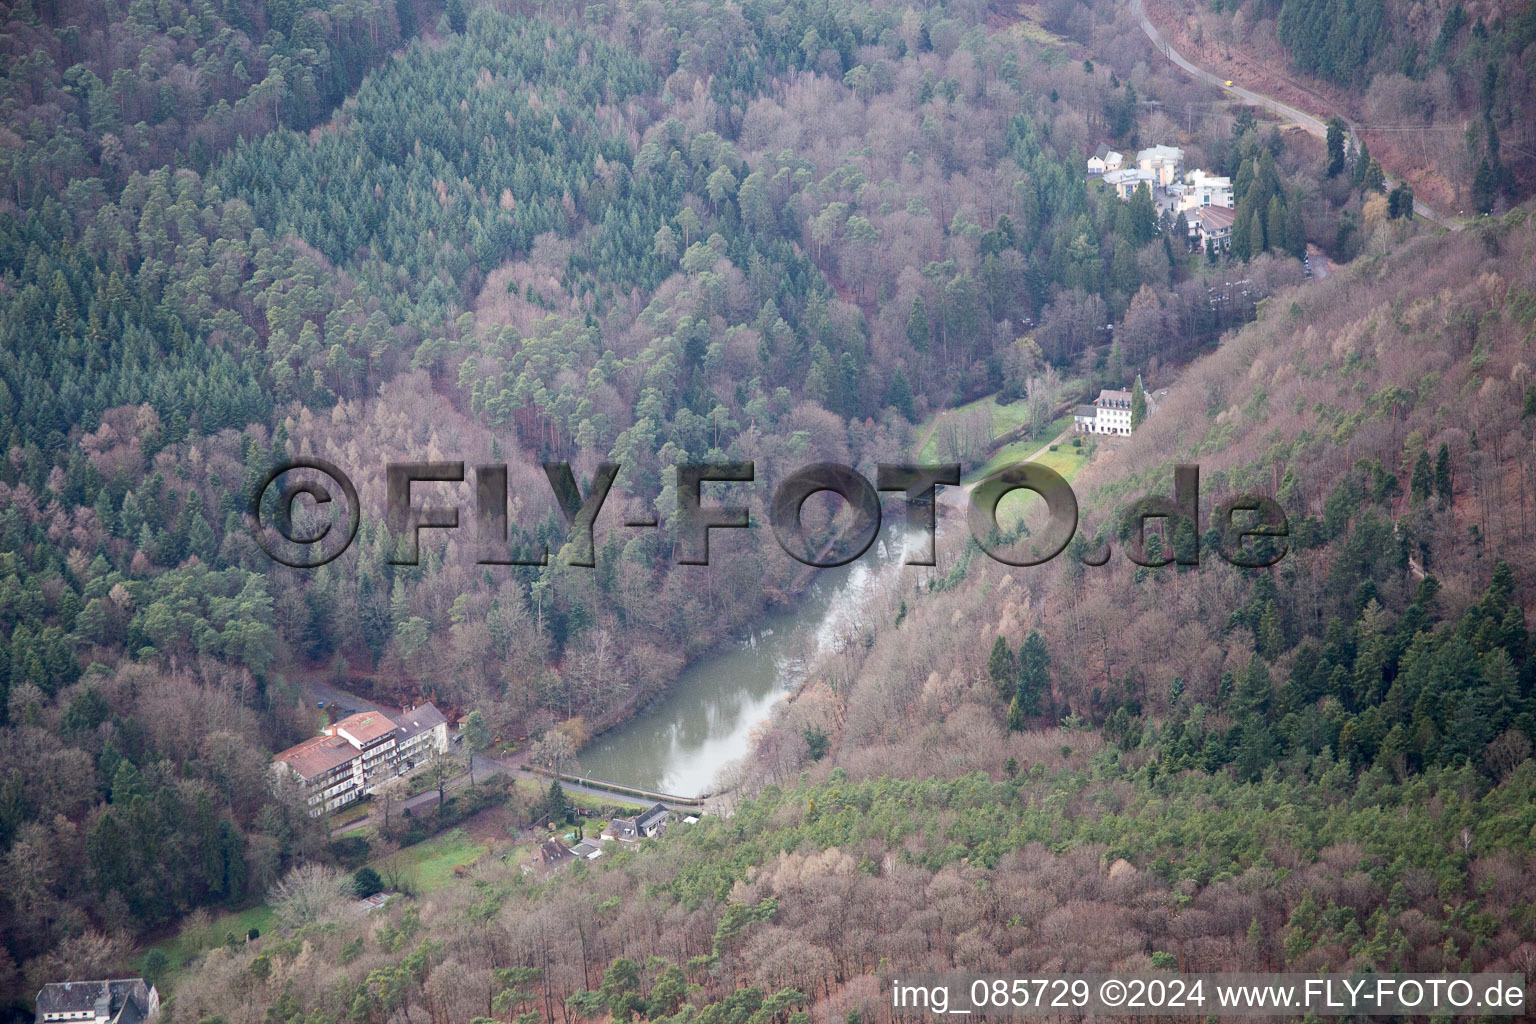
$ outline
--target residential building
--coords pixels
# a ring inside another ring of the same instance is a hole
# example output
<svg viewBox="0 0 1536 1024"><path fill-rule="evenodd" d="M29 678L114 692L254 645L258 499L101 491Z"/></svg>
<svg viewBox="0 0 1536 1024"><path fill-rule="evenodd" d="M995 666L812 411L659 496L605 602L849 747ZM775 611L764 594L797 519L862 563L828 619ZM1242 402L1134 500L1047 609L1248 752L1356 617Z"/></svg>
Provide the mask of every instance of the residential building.
<svg viewBox="0 0 1536 1024"><path fill-rule="evenodd" d="M1178 209L1186 213L1208 207L1232 208L1234 204L1231 178L1211 175L1200 169L1193 169L1184 176L1184 186Z"/></svg>
<svg viewBox="0 0 1536 1024"><path fill-rule="evenodd" d="M1136 167L1153 175L1156 186L1165 188L1179 179L1183 173L1183 151L1175 146L1156 145L1138 152Z"/></svg>
<svg viewBox="0 0 1536 1024"><path fill-rule="evenodd" d="M1112 150L1106 145L1100 144L1093 155L1088 158L1087 163L1088 173L1092 176L1099 176L1109 172L1122 169L1124 162L1123 154Z"/></svg>
<svg viewBox="0 0 1536 1024"><path fill-rule="evenodd" d="M1140 186L1146 185L1150 192L1157 184L1157 178L1153 172L1139 168L1129 168L1105 173L1102 180L1113 189L1119 198L1128 200Z"/></svg>
<svg viewBox="0 0 1536 1024"><path fill-rule="evenodd" d="M577 857L583 859L591 860L601 856L603 852L600 847L586 841L581 841L571 848L571 852Z"/></svg>
<svg viewBox="0 0 1536 1024"><path fill-rule="evenodd" d="M157 1017L160 1005L158 990L140 978L52 983L43 986L36 996L36 1022L81 1022L85 1024L136 1024Z"/></svg>
<svg viewBox="0 0 1536 1024"><path fill-rule="evenodd" d="M1076 406L1074 410L1074 429L1079 433L1124 436L1130 435L1133 429L1131 418L1133 390L1103 389L1092 404ZM1147 415L1151 415L1157 407L1157 397L1144 391ZM1167 395L1164 390L1158 395Z"/></svg>
<svg viewBox="0 0 1536 1024"><path fill-rule="evenodd" d="M639 816L636 820L636 825L640 835L647 838L655 837L665 830L670 814L669 809L661 803L657 803Z"/></svg>
<svg viewBox="0 0 1536 1024"><path fill-rule="evenodd" d="M626 842L633 842L638 840L640 836L636 820L632 818L614 818L601 834L600 838L604 840L616 840Z"/></svg>
<svg viewBox="0 0 1536 1024"><path fill-rule="evenodd" d="M1098 414L1098 407L1094 404L1087 404L1074 407L1074 429L1079 433L1097 433L1096 426Z"/></svg>
<svg viewBox="0 0 1536 1024"><path fill-rule="evenodd" d="M326 727L321 734L274 755L275 770L287 772L303 786L312 817L341 808L371 792L380 782L409 773L422 765L433 750L446 751L449 744L446 719L430 702L416 707L404 709L397 718L376 710L354 714Z"/></svg>
<svg viewBox="0 0 1536 1024"><path fill-rule="evenodd" d="M431 702L405 709L395 719L398 724L398 730L395 737L398 761L402 774L410 770L430 756L433 751L446 752L449 745L447 719Z"/></svg>
<svg viewBox="0 0 1536 1024"><path fill-rule="evenodd" d="M1202 248L1208 249L1213 245L1219 251L1225 251L1230 248L1232 228L1236 215L1234 210L1217 206L1203 207L1196 213L1188 217L1192 233L1197 237Z"/></svg>

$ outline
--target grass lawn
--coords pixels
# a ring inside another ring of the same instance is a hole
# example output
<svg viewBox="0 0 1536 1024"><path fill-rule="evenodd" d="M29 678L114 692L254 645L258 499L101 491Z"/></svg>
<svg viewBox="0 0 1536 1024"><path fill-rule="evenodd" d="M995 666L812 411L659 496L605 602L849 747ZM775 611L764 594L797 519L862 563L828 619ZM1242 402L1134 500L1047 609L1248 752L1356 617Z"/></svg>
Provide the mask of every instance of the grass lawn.
<svg viewBox="0 0 1536 1024"><path fill-rule="evenodd" d="M133 962L134 969L143 974L151 951L157 950L165 955L168 965L156 981L162 991L174 986L174 981L189 960L206 950L222 944L227 934L235 934L237 942L243 942L250 929L254 927L265 937L274 927L273 909L265 905L258 905L241 911L221 913L213 917L206 929L199 931L184 927L174 936L149 946Z"/></svg>
<svg viewBox="0 0 1536 1024"><path fill-rule="evenodd" d="M618 794L610 796L598 796L565 789L566 797L576 807L584 811L595 814L609 808L621 808L624 812L637 814L648 808L650 804L644 805L633 803Z"/></svg>
<svg viewBox="0 0 1536 1024"><path fill-rule="evenodd" d="M1073 418L1070 414L1059 418L1048 425L1039 438L1014 442L997 450L986 463L966 474L963 480L967 483L982 479L1012 464L1027 458L1072 424ZM1062 468L1054 464L1050 467L1062 473Z"/></svg>
<svg viewBox="0 0 1536 1024"><path fill-rule="evenodd" d="M936 425L941 417L952 417L983 408L991 414L992 436L996 437L1021 425L1026 420L1026 404L1022 399L1006 404L999 404L996 395L991 395L961 406L935 414L918 429L917 438L927 438L917 454L921 462L932 462L938 458L937 430Z"/></svg>
<svg viewBox="0 0 1536 1024"><path fill-rule="evenodd" d="M569 787L563 787L563 791L568 802L589 816L600 816L607 809L618 808L626 814L637 814L651 806L651 803L640 804L617 793L613 794L596 795L577 791ZM547 782L541 785L527 780L519 779L514 782L518 789L536 788L540 796L547 792L548 786Z"/></svg>
<svg viewBox="0 0 1536 1024"><path fill-rule="evenodd" d="M329 827L335 832L366 818L369 814L370 806L367 802L357 801L333 813L328 820Z"/></svg>
<svg viewBox="0 0 1536 1024"><path fill-rule="evenodd" d="M401 867L402 873L417 894L423 894L439 887L452 879L454 869L462 865L470 864L489 851L489 846L476 843L458 827L444 834L403 849L393 855L392 860ZM382 864L373 864L376 870L382 869Z"/></svg>
<svg viewBox="0 0 1536 1024"><path fill-rule="evenodd" d="M1071 481L1079 471L1088 463L1087 446L1079 448L1073 447L1068 442L1062 444L1057 451L1044 453L1036 461L1054 470L1066 480Z"/></svg>
<svg viewBox="0 0 1536 1024"><path fill-rule="evenodd" d="M224 942L225 936L232 933L241 943L253 926L265 937L276 929L272 907L260 905L240 911L215 915L206 928L198 931L185 926L175 935L150 946L134 961L134 969L142 973L151 951L156 949L165 955L168 965L156 980L162 990L171 989L188 960ZM490 850L488 846L477 843L458 828L399 851L393 857L416 894L425 894L452 880L455 867L473 862ZM380 871L382 864L375 860L369 865Z"/></svg>
<svg viewBox="0 0 1536 1024"><path fill-rule="evenodd" d="M1051 468L1069 482L1089 461L1087 443L1082 447L1072 447L1069 439L1060 445L1057 451L1046 451L1033 461ZM1000 525L1009 526L1022 516L1031 503L1042 503L1042 499L1021 491L1006 495L998 505L997 516ZM1032 446L1029 451L1019 451L1017 458L1025 458L1033 451L1038 450L1038 446Z"/></svg>

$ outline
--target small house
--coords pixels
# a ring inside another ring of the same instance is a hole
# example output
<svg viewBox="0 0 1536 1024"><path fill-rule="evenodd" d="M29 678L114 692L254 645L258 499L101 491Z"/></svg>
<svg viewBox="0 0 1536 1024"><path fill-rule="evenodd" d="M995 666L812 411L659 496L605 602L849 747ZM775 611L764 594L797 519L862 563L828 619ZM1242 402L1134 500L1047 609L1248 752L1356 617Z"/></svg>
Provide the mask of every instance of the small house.
<svg viewBox="0 0 1536 1024"><path fill-rule="evenodd" d="M1087 168L1090 176L1100 176L1108 172L1119 170L1123 167L1124 159L1122 154L1112 150L1105 144L1100 144L1092 155L1087 159Z"/></svg>
<svg viewBox="0 0 1536 1024"><path fill-rule="evenodd" d="M616 840L626 842L633 842L638 840L640 833L635 818L613 818L600 835L601 840Z"/></svg>
<svg viewBox="0 0 1536 1024"><path fill-rule="evenodd" d="M664 831L669 819L670 811L665 805L658 803L636 818L636 825L641 836L648 838L655 837Z"/></svg>

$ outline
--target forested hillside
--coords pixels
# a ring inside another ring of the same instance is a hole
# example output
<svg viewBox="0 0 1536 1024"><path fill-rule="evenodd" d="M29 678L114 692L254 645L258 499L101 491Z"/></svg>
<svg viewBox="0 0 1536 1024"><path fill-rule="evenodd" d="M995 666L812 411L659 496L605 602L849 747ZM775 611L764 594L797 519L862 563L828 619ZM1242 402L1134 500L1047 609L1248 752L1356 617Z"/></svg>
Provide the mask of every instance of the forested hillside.
<svg viewBox="0 0 1536 1024"><path fill-rule="evenodd" d="M1536 64L1536 11L1522 3L1401 3L1396 0L1218 0L1201 3L1154 0L1155 18L1195 59L1240 77L1248 87L1279 93L1322 116L1341 112L1360 125L1369 148L1446 213L1482 213L1506 208L1536 188L1536 140L1529 115Z"/></svg>
<svg viewBox="0 0 1536 1024"><path fill-rule="evenodd" d="M1097 60L968 0L916 8L842 0L710 5L136 2L14 5L3 12L0 162L0 681L0 999L14 1004L62 973L121 970L134 947L199 909L250 905L294 865L332 858L323 826L270 784L270 755L316 731L302 682L329 677L385 704L431 698L450 711L480 709L494 735L586 734L627 717L711 644L795 594L805 575L762 532L717 536L710 568L677 566L673 465L690 460L755 459L754 519L778 478L818 459L873 466L909 458L934 413L988 394L1024 399L1042 428L1060 408L1141 373L1161 383L1261 312L1263 321L1188 372L1166 411L1090 476L1102 511L1131 487L1161 485L1175 451L1210 465L1217 491L1265 481L1297 508L1298 550L1271 583L1212 567L1172 579L1103 570L1142 600L1102 607L1089 577L1019 576L954 552L926 592L901 594L765 739L742 793L812 770L806 789L769 793L733 827L766 851L799 846L795 823L887 772L939 793L981 770L965 820L1017 813L1026 778L1096 806L1165 769L1193 802L1258 778L1327 814L1377 764L1405 794L1444 787L1465 819L1515 806L1529 726L1524 556L1527 387L1517 352L1530 328L1529 227L1516 219L1456 241L1417 238L1367 173L1343 174L1319 147L1246 116L1177 121L1144 100L1176 95L1122 44ZM400 565L384 522L384 465L408 458L510 463L508 555L555 554L548 566L477 566L469 535L427 538L419 566ZM360 485L363 528L347 554L312 573L276 566L254 543L242 514L268 469L300 455L331 459ZM1231 255L1191 247L1185 223L1087 181L1084 159L1102 143L1130 150L1156 141L1183 146L1188 164L1232 176L1241 219ZM829 832L806 848L854 843L855 881L918 867L935 887L986 862L1044 864L1032 833L950 840L946 813L906 833ZM356 986L378 965L397 996L328 990L321 1013L384 1020L444 960L414 936L443 919L426 906L374 955L325 956ZM298 976L302 937L255 969L231 952L188 983L187 1018L283 1000L283 1020L320 993ZM597 568L572 567L541 460L571 460L583 482L603 460L625 466L597 533ZM648 856L623 867L673 884L669 913L709 937L747 861L697 883ZM727 955L752 913L735 909L718 948L687 939L666 984L697 954L726 958L685 967L715 1001L749 978ZM591 964L640 950L650 927L572 890L559 897L617 929ZM1368 261L1346 284L1300 285L1308 245ZM511 870L475 895L477 927L522 913ZM577 988L568 957L538 984L551 1016ZM749 993L715 1014L786 1018L794 997L757 1004ZM1189 633L1188 663L1144 653L1163 627ZM1338 784L1321 797L1291 768L1308 758ZM1026 691L1005 666L1035 627ZM984 608L1003 587L1031 597L1002 620ZM650 975L620 973L613 998L638 998ZM1182 876L1169 867L1136 884L1165 895ZM1081 832L1052 843L1052 855L1111 838ZM1174 848L1126 848L1144 873ZM818 768L804 736L815 727L833 742ZM658 530L627 530L620 513L660 516ZM767 890L736 900L770 920ZM484 970L531 966L499 950ZM1413 911L1441 914L1416 887ZM983 662L1003 634L998 672Z"/></svg>
<svg viewBox="0 0 1536 1024"><path fill-rule="evenodd" d="M1128 497L1166 484L1173 460L1200 461L1207 509L1238 488L1273 495L1291 517L1295 549L1270 572L1238 571L1207 555L1198 567L1136 567L1121 548L1099 569L1067 561L1021 572L954 550L931 577L890 590L869 609L865 635L842 647L760 743L731 816L672 831L662 841L538 883L493 860L428 899L393 903L386 920L314 926L256 950L213 950L178 988L175 1020L386 1020L416 1012L435 1019L886 1020L877 980L886 971L1532 970L1533 832L1531 565L1521 538L1529 519L1519 492L1536 407L1521 358L1536 326L1535 228L1523 208L1486 230L1417 241L1312 288L1282 292L1249 327L1188 369L1181 387L1130 442L1083 474L1094 520ZM829 751L806 742L814 730L834 737Z"/></svg>

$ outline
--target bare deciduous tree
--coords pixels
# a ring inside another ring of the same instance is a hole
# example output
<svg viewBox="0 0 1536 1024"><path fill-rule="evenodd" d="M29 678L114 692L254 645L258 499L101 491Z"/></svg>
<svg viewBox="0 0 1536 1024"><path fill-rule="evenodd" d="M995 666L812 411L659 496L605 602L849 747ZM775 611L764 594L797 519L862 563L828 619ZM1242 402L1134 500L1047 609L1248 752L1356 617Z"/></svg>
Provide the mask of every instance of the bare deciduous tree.
<svg viewBox="0 0 1536 1024"><path fill-rule="evenodd" d="M291 869L268 893L267 899L280 926L290 930L333 919L356 893L353 884L349 878L330 866L316 863L308 863Z"/></svg>

